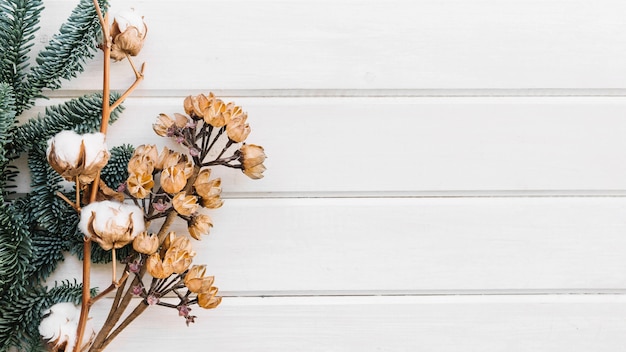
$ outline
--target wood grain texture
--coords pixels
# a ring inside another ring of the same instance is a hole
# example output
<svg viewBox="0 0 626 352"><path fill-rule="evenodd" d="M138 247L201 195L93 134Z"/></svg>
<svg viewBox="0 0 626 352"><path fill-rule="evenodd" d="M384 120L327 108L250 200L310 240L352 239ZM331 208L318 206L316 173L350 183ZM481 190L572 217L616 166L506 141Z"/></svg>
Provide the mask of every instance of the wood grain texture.
<svg viewBox="0 0 626 352"><path fill-rule="evenodd" d="M322 195L327 194L410 196L424 194L450 195L471 192L482 194L511 191L523 194L565 194L569 192L617 194L626 189L626 164L618 160L626 160L626 101L620 98L300 98L223 98L233 100L247 111L252 129L248 142L263 145L268 156L266 178L253 182L237 171L227 170L217 171L223 180L223 192L244 195L258 194L276 196ZM167 98L133 98L128 100L123 118L111 127L108 139L108 145L153 143L159 145L174 144L153 133L151 127L159 113L183 112L182 97ZM63 100L52 99L45 104L55 104ZM19 189L23 191L29 186L22 182Z"/></svg>
<svg viewBox="0 0 626 352"><path fill-rule="evenodd" d="M137 0L131 5L144 13L150 29L148 42L137 61L148 61L147 76L141 90L171 91L195 89L354 89L597 88L623 88L626 77L624 65L626 23L620 15L626 11L626 3L618 0L535 1L513 0L483 0L469 1L447 0L392 1L316 0L286 1L282 0L254 1L250 0L178 1L173 5L171 1ZM44 42L53 34L72 8L74 1L45 0L49 10L42 25L43 33L37 40ZM97 61L85 75L65 86L69 89L99 89L100 76ZM115 64L113 86L121 90L132 78L128 64Z"/></svg>
<svg viewBox="0 0 626 352"><path fill-rule="evenodd" d="M432 351L436 352L469 351L537 351L606 352L620 350L626 341L626 326L623 322L626 306L623 297L605 296L539 296L382 297L344 298L227 298L217 310L196 312L200 317L194 325L186 327L174 310L157 307L148 309L136 324L121 334L111 346L112 350L129 351L153 347L162 350L173 347L190 352L219 351L395 351ZM173 319L173 324L162 325L163 318ZM150 340L135 338L138 336L150 336ZM95 306L94 312L100 313L100 306Z"/></svg>
<svg viewBox="0 0 626 352"><path fill-rule="evenodd" d="M216 285L229 295L393 294L487 292L587 292L625 290L626 272L615 269L626 266L626 258L623 254L626 243L626 198L585 198L515 198L355 199L229 199L222 208L209 213L215 222L212 234L193 245L198 254L194 262L207 264L209 273L216 276ZM96 273L100 278L97 286L106 287L110 282L110 269L103 267ZM76 262L61 273L78 275ZM186 231L186 225L182 220L175 229Z"/></svg>

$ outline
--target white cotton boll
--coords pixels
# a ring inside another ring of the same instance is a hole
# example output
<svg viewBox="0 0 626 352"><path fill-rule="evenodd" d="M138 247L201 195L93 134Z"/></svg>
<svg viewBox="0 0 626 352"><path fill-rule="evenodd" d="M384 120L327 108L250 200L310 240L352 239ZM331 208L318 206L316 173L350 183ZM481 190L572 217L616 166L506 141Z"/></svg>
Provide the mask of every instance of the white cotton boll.
<svg viewBox="0 0 626 352"><path fill-rule="evenodd" d="M85 150L85 163L86 167L88 167L95 163L96 163L103 159L104 155L108 153L107 147L105 141L105 134L97 132L99 133L92 133L83 135L82 138L84 144Z"/></svg>
<svg viewBox="0 0 626 352"><path fill-rule="evenodd" d="M47 155L50 154L52 144L54 144L55 156L59 159L73 166L76 166L80 151L80 148L82 140L82 136L71 130L66 130L58 133L48 141Z"/></svg>
<svg viewBox="0 0 626 352"><path fill-rule="evenodd" d="M117 24L119 29L122 33L129 27L133 27L137 28L139 32L143 35L145 34L145 30L143 18L142 16L138 14L132 9L127 9L117 12L114 19Z"/></svg>
<svg viewBox="0 0 626 352"><path fill-rule="evenodd" d="M55 304L43 313L44 318L39 325L39 333L49 344L55 347L59 347L66 343L65 351L72 351L77 339L76 335L78 324L80 317L80 308L69 302L64 302ZM85 332L83 336L83 346L90 343L95 333L90 321L88 319L86 326Z"/></svg>
<svg viewBox="0 0 626 352"><path fill-rule="evenodd" d="M113 248L120 248L124 246L134 239L137 235L145 230L144 214L142 209L136 206L112 201L101 201L92 203L84 207L81 211L81 218L78 226L85 236L96 242L105 250L109 250Z"/></svg>

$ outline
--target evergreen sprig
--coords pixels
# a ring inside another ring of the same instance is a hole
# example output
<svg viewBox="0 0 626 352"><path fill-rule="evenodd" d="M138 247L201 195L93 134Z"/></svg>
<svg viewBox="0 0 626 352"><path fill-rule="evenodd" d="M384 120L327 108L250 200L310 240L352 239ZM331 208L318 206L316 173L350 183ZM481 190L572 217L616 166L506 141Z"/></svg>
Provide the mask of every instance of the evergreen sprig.
<svg viewBox="0 0 626 352"><path fill-rule="evenodd" d="M94 93L73 99L62 104L46 108L44 115L30 120L11 131L13 135L11 139L13 143L10 147L15 154L30 150L36 142L47 140L57 133L63 130L73 129L78 133L83 133L94 132L99 129L102 110L102 93ZM123 110L121 106L112 111L110 123L113 123L120 115ZM113 91L110 95L111 102L115 102L122 95Z"/></svg>
<svg viewBox="0 0 626 352"><path fill-rule="evenodd" d="M58 33L54 35L46 47L37 55L36 60L37 65L27 75L22 94L18 97L17 106L18 113L33 105L35 98L43 97L41 93L43 89L57 89L61 87L61 81L64 79L68 80L77 76L78 73L83 72L86 60L92 58L95 54L100 34L99 20L96 15L92 0L81 0L79 4L75 7L68 19L61 27ZM103 12L108 8L108 0L98 0Z"/></svg>
<svg viewBox="0 0 626 352"><path fill-rule="evenodd" d="M44 7L41 0L16 0L11 2L5 1L0 1L0 48L2 48L2 52L0 52L0 82L6 82L12 86L17 95L21 95L28 65L29 53L34 43L35 33L39 28L39 23L40 15Z"/></svg>

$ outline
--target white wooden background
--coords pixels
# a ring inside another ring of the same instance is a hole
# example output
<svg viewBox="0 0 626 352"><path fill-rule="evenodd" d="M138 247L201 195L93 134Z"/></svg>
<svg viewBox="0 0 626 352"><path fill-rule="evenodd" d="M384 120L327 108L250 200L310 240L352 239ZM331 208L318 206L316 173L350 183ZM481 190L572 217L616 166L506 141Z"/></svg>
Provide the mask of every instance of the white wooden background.
<svg viewBox="0 0 626 352"><path fill-rule="evenodd" d="M225 298L218 310L196 312L201 319L188 329L174 311L158 307L149 311L110 347L116 351L131 351L150 346L155 350L228 351L619 351L626 343L626 4L620 0L233 0L133 1L112 0L115 7L134 7L145 14L150 37L137 62L146 61L146 79L127 104L125 115L110 131L109 144L164 143L150 131L156 114L181 112L183 96L211 91L245 106L253 131L248 141L263 145L268 153L266 178L253 182L239 173L221 172L226 204L212 213L215 224L212 234L198 245L198 262L206 262ZM97 59L80 78L68 83L41 106L100 88L101 62ZM53 34L76 1L47 0L38 46ZM113 88L124 89L133 79L127 64L114 64ZM78 276L78 263L69 257L58 277ZM109 278L108 268L98 268L94 284L105 287ZM93 310L94 320L101 320L108 304L102 301Z"/></svg>

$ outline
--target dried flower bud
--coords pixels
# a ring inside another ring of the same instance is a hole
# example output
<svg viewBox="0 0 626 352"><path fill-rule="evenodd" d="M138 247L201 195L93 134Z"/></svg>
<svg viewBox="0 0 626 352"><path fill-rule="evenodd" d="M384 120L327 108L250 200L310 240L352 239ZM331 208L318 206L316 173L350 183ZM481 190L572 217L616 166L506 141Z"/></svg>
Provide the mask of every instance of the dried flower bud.
<svg viewBox="0 0 626 352"><path fill-rule="evenodd" d="M133 241L133 246L134 250L140 253L151 255L157 251L159 247L159 241L158 236L154 235L149 235L145 231L137 235L137 236Z"/></svg>
<svg viewBox="0 0 626 352"><path fill-rule="evenodd" d="M202 293L198 294L198 305L203 308L208 309L216 308L221 302L222 298L220 297L215 297L218 291L218 287L211 287L211 289L207 292Z"/></svg>
<svg viewBox="0 0 626 352"><path fill-rule="evenodd" d="M154 253L147 258L146 263L146 269L149 274L153 277L159 279L164 279L168 277L173 274L172 257L164 258L163 261L158 253Z"/></svg>
<svg viewBox="0 0 626 352"><path fill-rule="evenodd" d="M145 227L143 212L139 207L112 201L103 201L89 204L82 209L79 227L85 236L96 242L105 250L109 250L113 248L121 248L130 242L140 233L144 231Z"/></svg>
<svg viewBox="0 0 626 352"><path fill-rule="evenodd" d="M133 9L122 11L115 15L111 28L112 45L111 50L111 56L116 62L124 59L126 55L135 56L139 53L143 46L147 32L147 27L142 16L135 13Z"/></svg>
<svg viewBox="0 0 626 352"><path fill-rule="evenodd" d="M204 118L204 112L209 108L210 102L208 98L205 95L201 94L196 96L189 96L185 98L184 103L184 110L192 119L197 120Z"/></svg>
<svg viewBox="0 0 626 352"><path fill-rule="evenodd" d="M242 170L244 174L253 179L259 179L263 177L263 173L266 169L263 163L266 158L263 147L257 145L251 144L244 144L240 149L241 154L239 160L242 164Z"/></svg>
<svg viewBox="0 0 626 352"><path fill-rule="evenodd" d="M47 343L51 351L73 351L77 340L77 329L80 316L80 308L69 302L64 302L55 304L44 312L38 329L41 336ZM95 332L91 323L91 319L88 319L86 327L83 334L81 350L92 343L95 337Z"/></svg>
<svg viewBox="0 0 626 352"><path fill-rule="evenodd" d="M188 195L184 192L180 192L172 199L172 204L175 210L181 215L186 216L190 216L198 210L199 206L197 203L197 198L192 195Z"/></svg>
<svg viewBox="0 0 626 352"><path fill-rule="evenodd" d="M227 105L221 100L215 97L213 93L210 93L208 97L208 105L203 111L203 116L205 123L217 128L227 125L226 117L224 114L226 111Z"/></svg>
<svg viewBox="0 0 626 352"><path fill-rule="evenodd" d="M184 249L179 249L175 247L171 247L166 253L165 260L167 260L167 258L171 258L172 263L172 267L173 273L180 274L186 271L191 264L193 257L197 254L193 251L188 251Z"/></svg>
<svg viewBox="0 0 626 352"><path fill-rule="evenodd" d="M226 126L226 131L229 139L237 143L242 142L247 138L251 131L250 125L246 123L247 118L247 114L241 114L234 117L232 117Z"/></svg>
<svg viewBox="0 0 626 352"><path fill-rule="evenodd" d="M200 214L192 215L188 223L188 229L189 233L193 238L197 240L201 240L201 235L208 235L212 226L212 219L208 215Z"/></svg>
<svg viewBox="0 0 626 352"><path fill-rule="evenodd" d="M142 174L152 174L155 167L159 160L158 151L155 145L139 145L135 150L130 160L129 161L127 169L129 173Z"/></svg>
<svg viewBox="0 0 626 352"><path fill-rule="evenodd" d="M175 122L171 117L166 114L161 113L157 118L157 123L156 121L153 125L153 129L157 135L161 136L162 137L168 136L170 133L171 129Z"/></svg>
<svg viewBox="0 0 626 352"><path fill-rule="evenodd" d="M171 166L163 169L160 180L161 186L165 192L171 194L175 194L181 191L185 186L187 182L187 177L184 172L184 170L175 166Z"/></svg>
<svg viewBox="0 0 626 352"><path fill-rule="evenodd" d="M202 207L214 209L221 207L223 205L223 201L220 196L221 196L221 178L212 179L211 181L210 176L211 171L208 167L200 171L194 183L194 187L197 194L201 197Z"/></svg>
<svg viewBox="0 0 626 352"><path fill-rule="evenodd" d="M181 159L181 154L170 149L165 146L159 155L157 164L155 165L155 169L160 170L170 167L175 166Z"/></svg>
<svg viewBox="0 0 626 352"><path fill-rule="evenodd" d="M127 180L128 190L130 195L138 199L143 199L147 197L154 186L154 182L153 177L151 173L147 174L138 174L130 173Z"/></svg>
<svg viewBox="0 0 626 352"><path fill-rule="evenodd" d="M185 286L193 293L202 293L209 292L211 287L214 282L214 276L205 276L206 270L206 265L194 265L187 273L185 276L184 281Z"/></svg>
<svg viewBox="0 0 626 352"><path fill-rule="evenodd" d="M47 155L47 159L52 168L68 181L76 181L77 176L81 183L86 184L91 183L95 178L98 173L106 164L110 156L105 143L105 136L101 133L93 133L80 135L72 131L68 130L60 132L48 140Z"/></svg>

